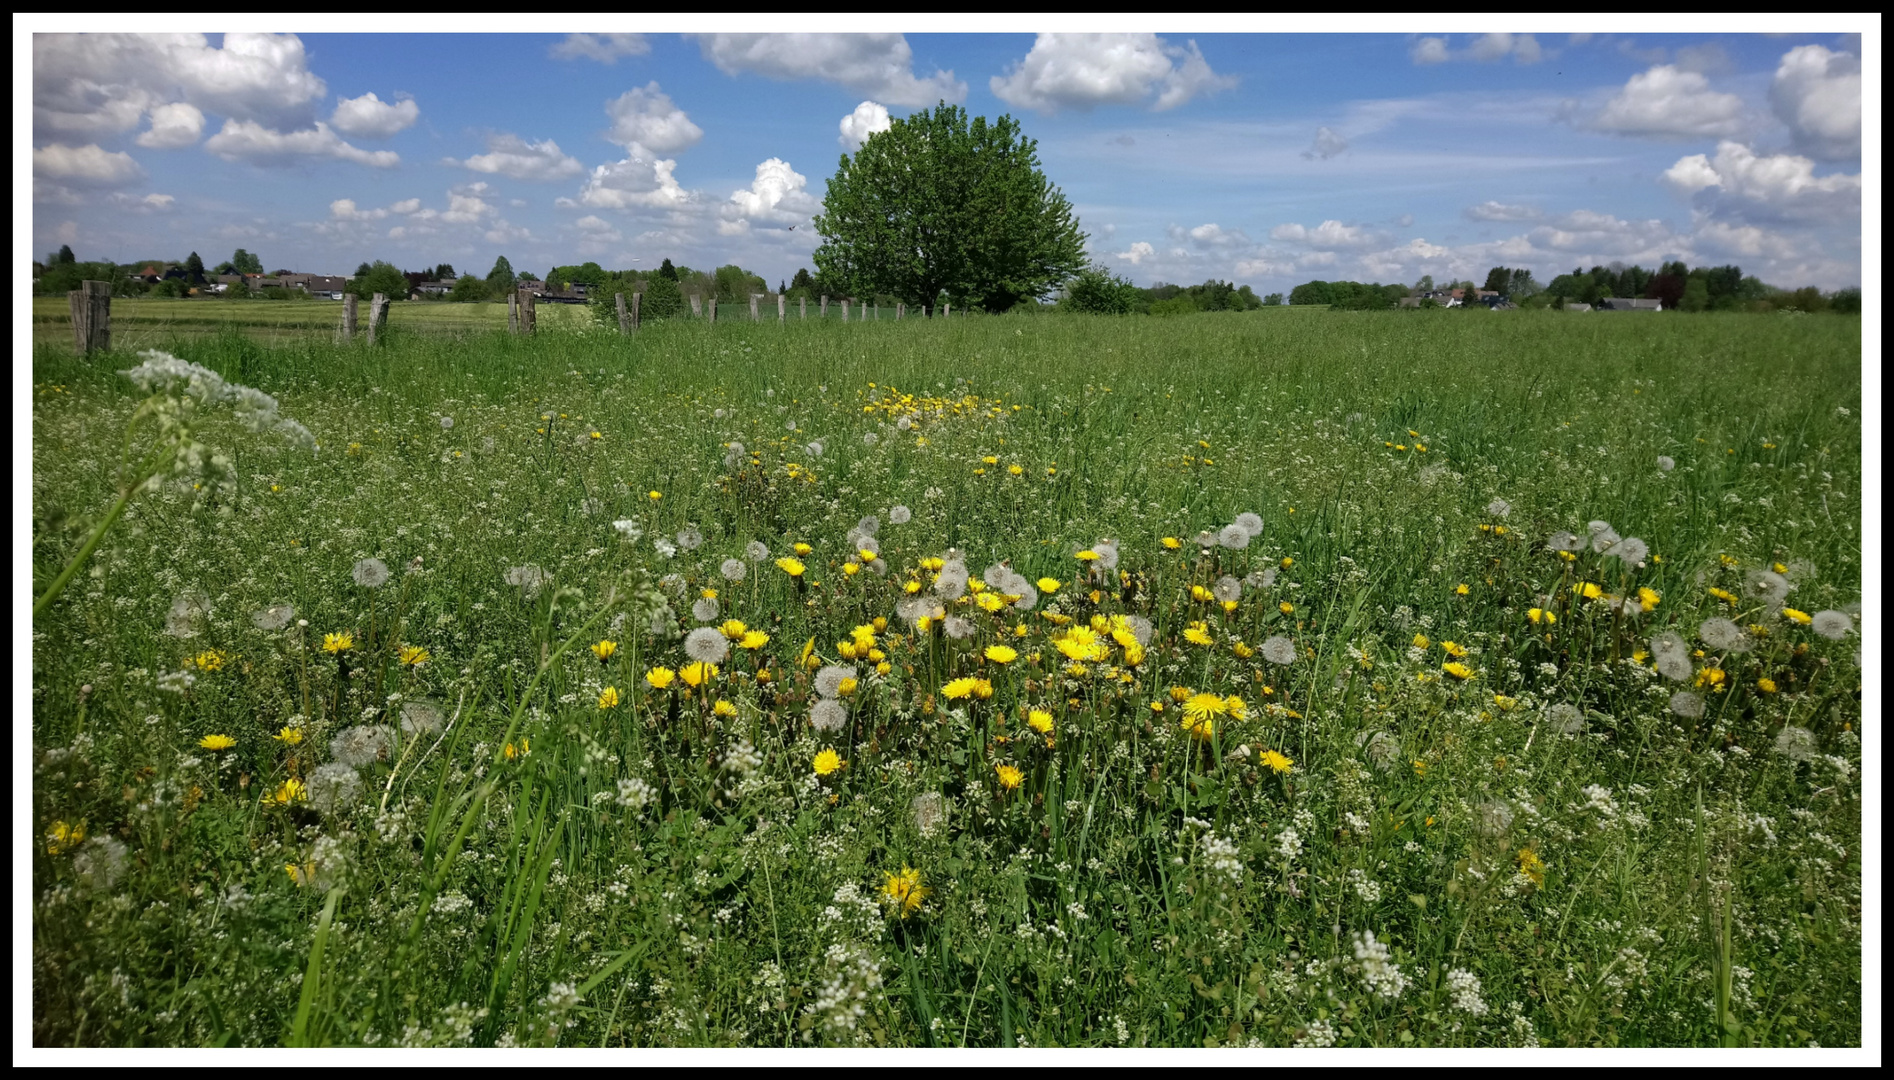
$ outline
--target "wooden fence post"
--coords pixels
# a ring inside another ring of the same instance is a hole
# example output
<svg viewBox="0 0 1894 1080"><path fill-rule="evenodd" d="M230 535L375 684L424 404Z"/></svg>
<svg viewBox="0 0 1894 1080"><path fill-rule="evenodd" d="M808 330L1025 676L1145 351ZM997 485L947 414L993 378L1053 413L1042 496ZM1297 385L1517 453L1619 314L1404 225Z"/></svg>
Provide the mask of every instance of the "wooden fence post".
<svg viewBox="0 0 1894 1080"><path fill-rule="evenodd" d="M520 328L521 332L528 335L536 334L536 294L529 288L519 290L519 306Z"/></svg>
<svg viewBox="0 0 1894 1080"><path fill-rule="evenodd" d="M630 314L630 325L633 332L638 329L640 320L640 304L642 293L634 291L632 294Z"/></svg>
<svg viewBox="0 0 1894 1080"><path fill-rule="evenodd" d="M846 323L849 318L849 301L846 297L840 301L841 305L841 315L842 321Z"/></svg>
<svg viewBox="0 0 1894 1080"><path fill-rule="evenodd" d="M369 320L366 332L366 341L369 346L374 346L377 340L378 330L384 325L388 302L384 293L374 293L371 299Z"/></svg>
<svg viewBox="0 0 1894 1080"><path fill-rule="evenodd" d="M357 332L358 324L358 305L359 297L353 293L345 293L343 300L343 323L342 332L344 341L352 342Z"/></svg>
<svg viewBox="0 0 1894 1080"><path fill-rule="evenodd" d="M110 346L110 283L88 280L82 282L82 289L69 292L69 306L75 337L75 349L82 355L97 351L108 351Z"/></svg>
<svg viewBox="0 0 1894 1080"><path fill-rule="evenodd" d="M703 316L702 299L700 295L694 293L690 295L689 300L691 311L693 317L699 317Z"/></svg>
<svg viewBox="0 0 1894 1080"><path fill-rule="evenodd" d="M630 331L629 314L623 292L617 292L615 296L615 307L621 336L629 335Z"/></svg>
<svg viewBox="0 0 1894 1080"><path fill-rule="evenodd" d="M518 292L509 292L507 298L509 332L517 333L519 328L518 319Z"/></svg>
<svg viewBox="0 0 1894 1080"><path fill-rule="evenodd" d="M778 305L778 312L779 324L786 324L786 296L780 293L777 295Z"/></svg>
<svg viewBox="0 0 1894 1080"><path fill-rule="evenodd" d="M717 318L720 297L714 292L704 299L707 309L708 322L714 325Z"/></svg>
<svg viewBox="0 0 1894 1080"><path fill-rule="evenodd" d="M945 303L943 306L942 317L947 319L951 314L951 303Z"/></svg>
<svg viewBox="0 0 1894 1080"><path fill-rule="evenodd" d="M750 313L753 323L760 321L759 306L760 297L764 294L751 294L749 298Z"/></svg>
<svg viewBox="0 0 1894 1080"><path fill-rule="evenodd" d="M895 315L896 321L900 321L904 318L905 306L904 302L897 302Z"/></svg>
<svg viewBox="0 0 1894 1080"><path fill-rule="evenodd" d="M819 316L825 318L829 299L827 295L823 295L820 299Z"/></svg>
<svg viewBox="0 0 1894 1080"><path fill-rule="evenodd" d="M799 319L806 320L807 315L807 296L799 298Z"/></svg>

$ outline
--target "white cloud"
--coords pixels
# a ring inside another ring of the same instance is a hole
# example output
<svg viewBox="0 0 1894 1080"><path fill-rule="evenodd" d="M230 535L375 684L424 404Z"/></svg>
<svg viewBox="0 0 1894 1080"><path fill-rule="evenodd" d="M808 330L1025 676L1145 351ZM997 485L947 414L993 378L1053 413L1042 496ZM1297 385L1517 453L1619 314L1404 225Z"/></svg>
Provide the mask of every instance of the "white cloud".
<svg viewBox="0 0 1894 1080"><path fill-rule="evenodd" d="M1312 248L1328 250L1360 247L1373 244L1380 239L1359 226L1350 226L1330 218L1312 229L1297 223L1288 223L1275 227L1271 232L1271 238L1279 241L1303 244Z"/></svg>
<svg viewBox="0 0 1894 1080"><path fill-rule="evenodd" d="M145 171L131 156L123 152L108 152L95 144L73 147L57 143L32 150L33 173L36 180L46 180L56 184L98 188L124 187L145 179Z"/></svg>
<svg viewBox="0 0 1894 1080"><path fill-rule="evenodd" d="M1329 127L1319 127L1311 147L1301 153L1305 159L1313 160L1317 159L1326 160L1336 156L1347 150L1348 146L1347 139Z"/></svg>
<svg viewBox="0 0 1894 1080"><path fill-rule="evenodd" d="M312 157L328 157L378 168L391 168L399 164L399 155L392 151L367 151L345 142L320 120L312 129L281 132L251 121L227 119L220 131L205 142L205 149L228 161L243 161L262 166L291 164L301 159Z"/></svg>
<svg viewBox="0 0 1894 1080"><path fill-rule="evenodd" d="M1410 58L1416 65L1431 65L1464 60L1479 62L1493 62L1510 57L1517 63L1523 65L1536 63L1545 57L1544 50L1533 35L1495 32L1479 35L1466 49L1452 50L1445 35L1418 38L1410 48Z"/></svg>
<svg viewBox="0 0 1894 1080"><path fill-rule="evenodd" d="M175 198L167 194L150 193L143 196L135 196L113 191L106 199L109 204L126 212L142 215L169 212L175 206Z"/></svg>
<svg viewBox="0 0 1894 1080"><path fill-rule="evenodd" d="M562 179L581 174L585 170L578 160L562 152L554 140L548 139L532 144L511 133L489 135L487 141L488 153L470 157L462 161L446 159L447 164L458 165L477 172L502 175L519 180L542 181Z"/></svg>
<svg viewBox="0 0 1894 1080"><path fill-rule="evenodd" d="M1718 145L1714 159L1702 153L1681 158L1661 178L1680 194L1698 197L1699 205L1713 212L1721 210L1748 216L1817 221L1846 221L1860 215L1862 182L1861 174L1815 177L1812 159L1788 154L1761 156L1745 145L1726 140Z"/></svg>
<svg viewBox="0 0 1894 1080"><path fill-rule="evenodd" d="M154 149L177 149L195 144L201 136L205 123L204 114L192 105L180 102L154 107L149 114L150 128L135 139L139 146Z"/></svg>
<svg viewBox="0 0 1894 1080"><path fill-rule="evenodd" d="M1797 148L1823 160L1850 160L1861 156L1862 77L1859 57L1852 53L1831 51L1817 44L1794 48L1782 57L1771 86L1770 97L1775 113L1789 127Z"/></svg>
<svg viewBox="0 0 1894 1080"><path fill-rule="evenodd" d="M1736 95L1711 90L1706 76L1670 65L1659 65L1631 77L1623 89L1608 102L1590 126L1622 134L1668 137L1704 137L1737 135L1743 125L1743 105Z"/></svg>
<svg viewBox="0 0 1894 1080"><path fill-rule="evenodd" d="M1542 215L1534 208L1521 205L1503 204L1491 199L1478 205L1466 208L1463 212L1467 218L1477 221L1520 221L1535 220Z"/></svg>
<svg viewBox="0 0 1894 1080"><path fill-rule="evenodd" d="M182 101L204 111L274 127L301 127L314 122L313 106L326 92L324 81L308 70L304 46L295 35L227 33L221 48L212 48L204 34L34 34L33 39L33 98L35 131L106 134L132 130L147 110Z"/></svg>
<svg viewBox="0 0 1894 1080"><path fill-rule="evenodd" d="M695 145L703 136L703 130L690 120L684 110L677 108L671 98L662 92L657 81L652 81L647 86L630 90L605 105L606 112L613 122L609 138L622 146L640 145L656 153L675 153Z"/></svg>
<svg viewBox="0 0 1894 1080"><path fill-rule="evenodd" d="M652 48L642 33L606 33L600 34L572 33L549 49L547 54L556 59L588 59L610 65L621 57L648 55Z"/></svg>
<svg viewBox="0 0 1894 1080"><path fill-rule="evenodd" d="M348 135L367 138L387 138L413 125L419 118L419 107L411 97L401 96L394 102L382 102L374 92L369 92L356 99L341 98L329 122L337 130Z"/></svg>
<svg viewBox="0 0 1894 1080"><path fill-rule="evenodd" d="M385 218L389 211L385 209L360 210L354 200L345 198L332 201L330 205L330 217L338 221L370 221Z"/></svg>
<svg viewBox="0 0 1894 1080"><path fill-rule="evenodd" d="M533 234L527 227L514 225L502 218L482 234L486 241L493 244L515 244L527 242L533 239Z"/></svg>
<svg viewBox="0 0 1894 1080"><path fill-rule="evenodd" d="M721 210L720 232L730 234L749 231L753 224L779 227L786 231L789 226L807 226L811 217L821 209L821 202L806 190L807 180L782 159L772 158L758 164L751 187L735 191Z"/></svg>
<svg viewBox="0 0 1894 1080"><path fill-rule="evenodd" d="M676 159L658 159L643 147L632 146L630 155L622 161L596 167L581 189L577 204L606 209L636 209L657 210L682 208L697 200L697 194L684 190L674 177Z"/></svg>
<svg viewBox="0 0 1894 1080"><path fill-rule="evenodd" d="M837 139L842 148L851 153L859 149L871 135L889 130L891 126L891 118L886 107L873 101L863 101L853 112L843 117L839 124L840 134Z"/></svg>
<svg viewBox="0 0 1894 1080"><path fill-rule="evenodd" d="M696 34L703 55L726 74L753 73L776 79L824 79L896 106L931 107L940 99L956 104L965 100L967 85L955 79L950 69L922 79L914 74L912 50L900 33L847 34L827 33L754 34Z"/></svg>
<svg viewBox="0 0 1894 1080"><path fill-rule="evenodd" d="M1660 220L1629 221L1609 214L1587 210L1578 210L1562 216L1525 234L1535 248L1543 251L1579 255L1594 260L1656 261L1680 251L1678 237Z"/></svg>
<svg viewBox="0 0 1894 1080"><path fill-rule="evenodd" d="M1126 251L1115 253L1113 257L1133 265L1137 265L1157 254L1152 244L1144 241L1138 241L1131 244Z"/></svg>
<svg viewBox="0 0 1894 1080"><path fill-rule="evenodd" d="M1410 56L1413 63L1420 65L1430 65L1448 62L1452 58L1445 38L1428 36L1418 39L1410 49Z"/></svg>
<svg viewBox="0 0 1894 1080"><path fill-rule="evenodd" d="M1029 53L1004 76L995 76L988 82L993 93L1009 104L1050 114L1066 108L1084 111L1100 105L1150 105L1153 110L1173 109L1195 97L1234 87L1236 78L1214 74L1193 40L1181 47L1169 44L1155 34L1076 34L1040 33Z"/></svg>
<svg viewBox="0 0 1894 1080"><path fill-rule="evenodd" d="M418 198L411 198L392 203L388 209L393 213L406 215L414 213L420 209L421 203Z"/></svg>
<svg viewBox="0 0 1894 1080"><path fill-rule="evenodd" d="M1247 246L1252 242L1241 230L1225 230L1215 223L1207 223L1188 230L1188 237L1201 247L1219 249Z"/></svg>

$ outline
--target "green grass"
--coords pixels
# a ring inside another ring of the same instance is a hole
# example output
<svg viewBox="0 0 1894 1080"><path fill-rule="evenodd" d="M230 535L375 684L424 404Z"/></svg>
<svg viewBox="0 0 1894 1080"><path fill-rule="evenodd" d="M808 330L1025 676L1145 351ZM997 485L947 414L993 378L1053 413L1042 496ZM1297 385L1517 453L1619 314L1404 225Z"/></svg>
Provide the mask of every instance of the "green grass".
<svg viewBox="0 0 1894 1080"><path fill-rule="evenodd" d="M577 319L527 340L497 332L418 333L399 304L384 347L165 326L148 339L273 396L322 443L314 456L203 411L195 436L233 459L235 486L192 490L189 477L140 497L34 631L34 830L85 825L87 841L41 840L34 860L34 1041L46 1045L282 1044L889 1045L1855 1045L1861 1040L1860 637L1827 640L1744 589L1780 562L1794 611L1844 609L1860 601L1860 323L1853 319L1269 312L1160 319L981 318L858 325L653 324L629 340ZM117 372L134 356L74 357L62 342L34 352L34 582L43 589L110 505L126 421L142 400ZM993 562L1061 583L1030 612L943 601L972 637L909 625L896 604L953 547L976 579ZM696 692L650 688L647 670L686 664L677 631L734 617L770 636ZM322 809L273 796L330 764L344 731L394 723L385 758L359 767L354 798ZM1647 541L1655 558L1635 570L1587 549L1568 562L1545 550L1548 535L1596 520ZM804 650L859 670L843 731L814 731ZM1187 732L1173 687L1244 702L1202 739ZM1702 651L1680 684L1651 670L1650 639L1673 628ZM885 575L847 572L849 529L874 514ZM1193 538L1251 511L1265 523L1248 547L1201 552ZM884 911L882 887L909 866L931 892L908 919ZM1119 570L1092 596L1074 551L1118 538ZM1740 652L1700 644L1699 624L1726 615L1747 627ZM390 720L419 699L453 722L422 739ZM1109 637L1113 614L1151 620L1141 658ZM1249 581L1232 611L1192 597L1224 575ZM308 626L258 630L251 613L286 602ZM852 629L881 617L875 657L845 658ZM1104 625L1101 658L1046 614ZM378 590L355 585L350 567L372 556L394 570ZM771 550L733 583L718 573L754 539ZM1607 601L1641 586L1656 606L1626 617ZM1670 709L1709 669L1700 719ZM914 810L919 797L943 799L947 819L924 832ZM808 543L800 585L773 563ZM947 695L960 677L988 680L992 697ZM818 779L811 763L828 748L848 765ZM507 578L530 564L547 577L532 593ZM718 590L715 619L692 617L705 588ZM1267 661L1275 636L1293 643L1292 664Z"/></svg>

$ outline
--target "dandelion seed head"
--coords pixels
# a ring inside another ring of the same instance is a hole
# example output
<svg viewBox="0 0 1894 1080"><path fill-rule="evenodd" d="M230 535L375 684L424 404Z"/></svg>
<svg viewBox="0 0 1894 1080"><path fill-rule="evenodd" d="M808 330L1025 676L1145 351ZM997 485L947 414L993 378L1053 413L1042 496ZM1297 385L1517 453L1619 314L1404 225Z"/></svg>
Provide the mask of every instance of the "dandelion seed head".
<svg viewBox="0 0 1894 1080"><path fill-rule="evenodd" d="M1594 553L1603 553L1621 540L1620 535L1607 524L1602 530L1594 529L1591 534L1590 544ZM1605 523L1593 521L1592 525L1600 525Z"/></svg>
<svg viewBox="0 0 1894 1080"><path fill-rule="evenodd" d="M333 759L353 769L389 759L392 739L392 733L388 727L381 725L362 725L344 729L331 741L330 749Z"/></svg>
<svg viewBox="0 0 1894 1080"><path fill-rule="evenodd" d="M865 446L872 448L879 442L879 436L874 432L866 432L863 437L863 442Z"/></svg>
<svg viewBox="0 0 1894 1080"><path fill-rule="evenodd" d="M991 588L1004 591L1004 586L1013 575L1013 571L1005 565L997 563L986 568L982 574L982 581Z"/></svg>
<svg viewBox="0 0 1894 1080"><path fill-rule="evenodd" d="M273 631L284 629L295 617L295 609L292 605L283 604L267 607L252 614L252 624L260 630Z"/></svg>
<svg viewBox="0 0 1894 1080"><path fill-rule="evenodd" d="M818 459L823 456L825 449L823 442L818 440L808 443L806 449L811 457Z"/></svg>
<svg viewBox="0 0 1894 1080"><path fill-rule="evenodd" d="M745 557L753 562L759 562L767 560L770 554L769 548L760 541L752 540L745 546Z"/></svg>
<svg viewBox="0 0 1894 1080"><path fill-rule="evenodd" d="M1216 581L1212 590L1214 596L1220 602L1234 602L1240 599L1242 592L1242 583L1233 576L1225 575Z"/></svg>
<svg viewBox="0 0 1894 1080"><path fill-rule="evenodd" d="M92 838L73 855L73 869L80 882L91 890L102 891L115 885L122 875L128 852L127 846L112 836L100 835Z"/></svg>
<svg viewBox="0 0 1894 1080"><path fill-rule="evenodd" d="M1637 565L1644 562L1649 553L1647 544L1639 538L1631 537L1622 539L1610 546L1604 553L1607 557L1613 557L1628 565Z"/></svg>
<svg viewBox="0 0 1894 1080"><path fill-rule="evenodd" d="M889 524L900 525L908 523L912 517L910 509L904 505L896 505L889 510Z"/></svg>
<svg viewBox="0 0 1894 1080"><path fill-rule="evenodd" d="M1672 681L1685 681L1691 677L1693 669L1688 653L1668 652L1656 655L1656 668L1660 675Z"/></svg>
<svg viewBox="0 0 1894 1080"><path fill-rule="evenodd" d="M948 801L938 792L925 792L915 797L911 803L911 812L915 827L924 837L933 836L948 823L950 811Z"/></svg>
<svg viewBox="0 0 1894 1080"><path fill-rule="evenodd" d="M352 807L360 796L363 786L362 779L355 769L339 761L326 764L314 769L306 781L307 802L311 807L326 816L334 816Z"/></svg>
<svg viewBox="0 0 1894 1080"><path fill-rule="evenodd" d="M412 735L426 735L435 733L440 729L444 721L442 710L435 702L424 699L417 699L403 703L400 709L401 723L401 730Z"/></svg>
<svg viewBox="0 0 1894 1080"><path fill-rule="evenodd" d="M720 575L730 582L739 582L745 577L747 565L742 559L729 558L722 561L719 568Z"/></svg>
<svg viewBox="0 0 1894 1080"><path fill-rule="evenodd" d="M728 655L729 643L717 627L700 627L693 630L685 637L684 648L686 655L693 661L715 664L723 662Z"/></svg>
<svg viewBox="0 0 1894 1080"><path fill-rule="evenodd" d="M1809 761L1820 755L1820 749L1816 737L1809 729L1797 726L1790 726L1784 728L1775 741L1774 746L1775 752L1794 761L1801 762Z"/></svg>
<svg viewBox="0 0 1894 1080"><path fill-rule="evenodd" d="M1233 524L1225 526L1217 532L1216 541L1222 547L1232 550L1239 550L1247 548L1251 540L1251 534L1240 525Z"/></svg>
<svg viewBox="0 0 1894 1080"><path fill-rule="evenodd" d="M368 558L357 561L352 567L352 577L356 585L366 588L378 588L389 580L391 573L387 565L380 558Z"/></svg>
<svg viewBox="0 0 1894 1080"><path fill-rule="evenodd" d="M1486 512L1489 516L1497 518L1505 518L1510 514L1511 504L1502 498L1495 497L1487 505Z"/></svg>
<svg viewBox="0 0 1894 1080"><path fill-rule="evenodd" d="M175 597L167 616L165 634L180 639L187 639L197 636L202 623L206 620L211 611L209 600L200 590L191 589Z"/></svg>
<svg viewBox="0 0 1894 1080"><path fill-rule="evenodd" d="M455 422L452 416L444 415L440 417L440 425L443 430L447 430L453 427Z"/></svg>
<svg viewBox="0 0 1894 1080"><path fill-rule="evenodd" d="M1811 626L1814 632L1827 639L1839 640L1847 636L1853 627L1853 621L1849 615L1841 611L1830 609L1817 612L1812 618Z"/></svg>
<svg viewBox="0 0 1894 1080"><path fill-rule="evenodd" d="M681 574L669 573L660 578L658 584L659 589L674 600L682 599L685 589L685 582Z"/></svg>
<svg viewBox="0 0 1894 1080"><path fill-rule="evenodd" d="M702 533L696 527L688 526L678 532L676 538L677 545L684 550L694 550L702 545L704 539Z"/></svg>
<svg viewBox="0 0 1894 1080"><path fill-rule="evenodd" d="M976 628L972 622L958 616L950 616L945 619L943 629L947 636L957 640L964 640L974 635Z"/></svg>
<svg viewBox="0 0 1894 1080"><path fill-rule="evenodd" d="M1547 540L1547 550L1558 552L1575 552L1582 549L1583 543L1575 534L1565 531L1553 533Z"/></svg>
<svg viewBox="0 0 1894 1080"><path fill-rule="evenodd" d="M1266 589L1274 586L1278 576L1279 569L1274 566L1252 572L1243 579L1244 586L1254 589Z"/></svg>
<svg viewBox="0 0 1894 1080"><path fill-rule="evenodd" d="M1699 635L1702 641L1717 651L1740 652L1747 651L1749 647L1749 640L1745 631L1737 623L1725 618L1713 618L1703 622L1699 629Z"/></svg>
<svg viewBox="0 0 1894 1080"><path fill-rule="evenodd" d="M1669 708L1675 715L1689 719L1700 719L1705 713L1705 702L1701 696L1691 691L1678 691L1673 693L1669 701Z"/></svg>
<svg viewBox="0 0 1894 1080"><path fill-rule="evenodd" d="M1235 517L1233 524L1241 528L1253 538L1261 535L1264 527L1263 519L1258 514L1251 512L1244 512Z"/></svg>
<svg viewBox="0 0 1894 1080"><path fill-rule="evenodd" d="M1565 703L1556 703L1546 709L1545 719L1548 729L1560 734L1577 734L1586 727L1586 720L1583 712L1575 706Z"/></svg>
<svg viewBox="0 0 1894 1080"><path fill-rule="evenodd" d="M810 712L810 722L815 729L821 731L837 731L846 724L848 715L846 706L839 700L825 697L818 700L812 705Z"/></svg>
<svg viewBox="0 0 1894 1080"><path fill-rule="evenodd" d="M1786 577L1771 570L1752 569L1745 575L1744 594L1750 599L1760 601L1773 606L1781 606L1792 588Z"/></svg>
<svg viewBox="0 0 1894 1080"><path fill-rule="evenodd" d="M519 588L529 598L535 595L549 580L548 575L536 565L529 564L511 568L504 575L505 584Z"/></svg>
<svg viewBox="0 0 1894 1080"><path fill-rule="evenodd" d="M841 685L844 680L853 680L858 678L858 670L855 666L835 665L825 665L818 670L814 680L814 686L819 696L826 698L836 698L839 694Z"/></svg>
<svg viewBox="0 0 1894 1080"><path fill-rule="evenodd" d="M1674 459L1668 456L1663 455L1659 455L1656 460L1657 467L1662 471L1667 473L1674 470L1676 463Z"/></svg>
<svg viewBox="0 0 1894 1080"><path fill-rule="evenodd" d="M1494 837L1504 835L1511 827L1514 817L1511 805L1503 800L1489 800L1475 809L1475 828L1483 835Z"/></svg>
<svg viewBox="0 0 1894 1080"><path fill-rule="evenodd" d="M1276 635L1265 640L1260 650L1265 660L1278 665L1290 665L1296 660L1296 650L1293 641L1286 636Z"/></svg>
<svg viewBox="0 0 1894 1080"><path fill-rule="evenodd" d="M693 602L692 609L693 616L697 621L704 622L715 620L719 617L720 609L720 602L713 598L700 598Z"/></svg>

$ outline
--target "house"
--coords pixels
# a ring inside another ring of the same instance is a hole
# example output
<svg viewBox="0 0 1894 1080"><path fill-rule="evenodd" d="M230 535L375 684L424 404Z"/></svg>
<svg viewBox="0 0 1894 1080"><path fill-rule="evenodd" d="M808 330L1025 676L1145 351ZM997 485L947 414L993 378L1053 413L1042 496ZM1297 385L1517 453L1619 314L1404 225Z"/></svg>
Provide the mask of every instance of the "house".
<svg viewBox="0 0 1894 1080"><path fill-rule="evenodd" d="M1656 299L1612 298L1604 298L1600 303L1600 310L1617 311L1659 311L1663 309L1661 300Z"/></svg>
<svg viewBox="0 0 1894 1080"><path fill-rule="evenodd" d="M442 281L424 280L418 283L411 283L410 295L412 300L429 297L435 298L444 297L452 291L453 281Z"/></svg>
<svg viewBox="0 0 1894 1080"><path fill-rule="evenodd" d="M1593 310L1593 306L1589 304L1572 302L1568 302L1563 305L1561 310L1572 312L1589 312Z"/></svg>

